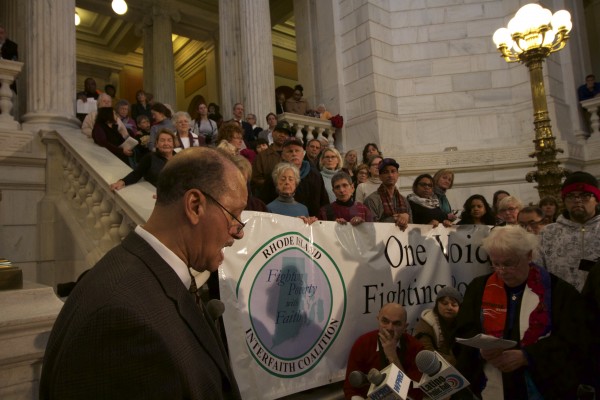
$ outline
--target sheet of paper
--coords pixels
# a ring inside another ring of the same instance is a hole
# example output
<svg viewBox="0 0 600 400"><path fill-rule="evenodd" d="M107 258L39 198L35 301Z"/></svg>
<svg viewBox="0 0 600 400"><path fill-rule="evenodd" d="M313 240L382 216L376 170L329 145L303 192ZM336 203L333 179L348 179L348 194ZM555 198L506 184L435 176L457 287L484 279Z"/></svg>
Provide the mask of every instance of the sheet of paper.
<svg viewBox="0 0 600 400"><path fill-rule="evenodd" d="M93 111L97 110L97 101L93 98L87 98L86 102L81 101L83 100L78 99L76 103L77 105L77 113L80 114L87 114Z"/></svg>
<svg viewBox="0 0 600 400"><path fill-rule="evenodd" d="M512 340L508 340L484 334L479 334L471 338L456 338L456 342L465 345L485 350L490 349L508 349L512 348L516 346L516 342Z"/></svg>
<svg viewBox="0 0 600 400"><path fill-rule="evenodd" d="M139 144L137 140L131 137L129 137L118 147L125 149L130 150L137 146Z"/></svg>

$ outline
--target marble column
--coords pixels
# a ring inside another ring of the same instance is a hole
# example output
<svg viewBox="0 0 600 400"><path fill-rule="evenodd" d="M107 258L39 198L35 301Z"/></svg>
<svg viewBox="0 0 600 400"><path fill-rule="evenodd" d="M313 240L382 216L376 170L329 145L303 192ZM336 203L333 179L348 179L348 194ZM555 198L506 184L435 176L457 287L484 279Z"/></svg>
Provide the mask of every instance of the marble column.
<svg viewBox="0 0 600 400"><path fill-rule="evenodd" d="M239 0L219 0L219 57L221 93L221 112L224 116L224 120L228 120L232 118L232 109L234 104L238 102L243 102L244 98L243 94L242 55L241 29Z"/></svg>
<svg viewBox="0 0 600 400"><path fill-rule="evenodd" d="M44 0L28 0L28 18L26 42L21 48L26 52L25 72L27 81L27 113L23 116L24 128L33 129L40 127L52 128L71 127L79 128L80 122L75 118L76 72L75 41L75 29L74 20L75 0L48 1Z"/></svg>
<svg viewBox="0 0 600 400"><path fill-rule="evenodd" d="M152 94L154 89L153 80L154 61L153 54L153 36L152 19L149 17L145 17L142 28L143 46L143 90Z"/></svg>
<svg viewBox="0 0 600 400"><path fill-rule="evenodd" d="M243 81L244 97L244 102L246 113L256 113L258 125L263 125L267 114L275 110L275 92L273 58L270 14L269 7L269 0L241 0L240 5L241 24Z"/></svg>
<svg viewBox="0 0 600 400"><path fill-rule="evenodd" d="M172 36L172 20L179 21L179 14L170 7L166 1L156 1L153 6L152 37L152 56L154 60L160 60L160 62L154 62L152 68L152 79L153 83L152 93L155 101L170 105L174 111L177 107L177 102L175 82L175 75Z"/></svg>
<svg viewBox="0 0 600 400"><path fill-rule="evenodd" d="M318 42L317 33L317 19L314 11L316 6L312 0L294 0L293 3L295 23L296 39L296 49L298 69L298 83L302 85L304 89L304 96L312 107L316 107L316 100L317 84L315 78L315 68L316 64L314 46ZM334 41L333 36L329 40Z"/></svg>

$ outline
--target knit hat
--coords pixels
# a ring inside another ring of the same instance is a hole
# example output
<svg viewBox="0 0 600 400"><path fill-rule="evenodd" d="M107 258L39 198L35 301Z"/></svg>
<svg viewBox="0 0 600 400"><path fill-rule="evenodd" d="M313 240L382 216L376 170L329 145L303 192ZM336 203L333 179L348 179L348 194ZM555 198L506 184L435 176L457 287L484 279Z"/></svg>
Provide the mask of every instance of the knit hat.
<svg viewBox="0 0 600 400"><path fill-rule="evenodd" d="M454 299L460 304L462 304L463 300L463 295L456 289L450 286L446 286L437 292L437 296L436 301L444 297L449 297Z"/></svg>
<svg viewBox="0 0 600 400"><path fill-rule="evenodd" d="M588 192L593 194L596 198L596 200L600 200L600 191L598 188L599 184L597 179L589 173L581 171L577 171L570 174L565 180L562 186L561 193L563 200L566 196L566 195L574 191Z"/></svg>

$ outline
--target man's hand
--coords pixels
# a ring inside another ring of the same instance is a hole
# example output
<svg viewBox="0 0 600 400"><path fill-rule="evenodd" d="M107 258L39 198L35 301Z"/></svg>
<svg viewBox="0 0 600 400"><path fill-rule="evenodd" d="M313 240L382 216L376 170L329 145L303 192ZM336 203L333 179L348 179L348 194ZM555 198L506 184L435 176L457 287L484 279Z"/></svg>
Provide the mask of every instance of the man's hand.
<svg viewBox="0 0 600 400"><path fill-rule="evenodd" d="M400 213L398 214L394 214L394 216L395 224L403 231L407 228L409 219L409 214L407 213Z"/></svg>
<svg viewBox="0 0 600 400"><path fill-rule="evenodd" d="M393 334L384 329L379 329L379 337L384 353L389 361L394 364L399 368L403 370L403 368L399 359L396 351L398 343L398 339L393 336Z"/></svg>
<svg viewBox="0 0 600 400"><path fill-rule="evenodd" d="M511 372L523 366L527 366L528 364L527 360L522 350L516 349L503 351L496 349L494 350L481 351L482 357L502 372L506 373ZM485 357L489 357L489 359Z"/></svg>

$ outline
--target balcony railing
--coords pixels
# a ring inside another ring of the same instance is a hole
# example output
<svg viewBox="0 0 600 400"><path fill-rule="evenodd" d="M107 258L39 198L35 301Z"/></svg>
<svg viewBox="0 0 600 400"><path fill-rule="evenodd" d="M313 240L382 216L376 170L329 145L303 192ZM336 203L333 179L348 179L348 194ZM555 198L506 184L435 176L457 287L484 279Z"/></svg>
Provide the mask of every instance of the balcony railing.
<svg viewBox="0 0 600 400"><path fill-rule="evenodd" d="M594 98L586 100L580 102L581 106L588 111L590 119L590 125L591 129L590 136L596 135L596 137L600 137L600 119L599 115L600 103L600 96Z"/></svg>
<svg viewBox="0 0 600 400"><path fill-rule="evenodd" d="M13 109L13 93L10 87L21 70L24 64L22 62L0 59L0 128L12 130L19 129L20 125L11 113Z"/></svg>
<svg viewBox="0 0 600 400"><path fill-rule="evenodd" d="M118 244L136 225L145 223L153 208L155 189L150 183L142 182L125 188L115 193L110 191L110 184L125 176L131 169L123 163L107 150L97 145L78 130L64 130L59 134L54 131L41 131L42 141L47 145L48 165L47 196L57 207L72 234L76 238L78 246L85 254L85 262L74 271L73 279L84 270L91 267L109 250Z"/></svg>
<svg viewBox="0 0 600 400"><path fill-rule="evenodd" d="M277 116L279 121L287 121L293 128L296 133L296 137L306 143L314 138L316 138L323 142L326 138L329 147L335 147L335 135L336 129L332 127L330 120L324 120L317 118L290 113L284 113Z"/></svg>

